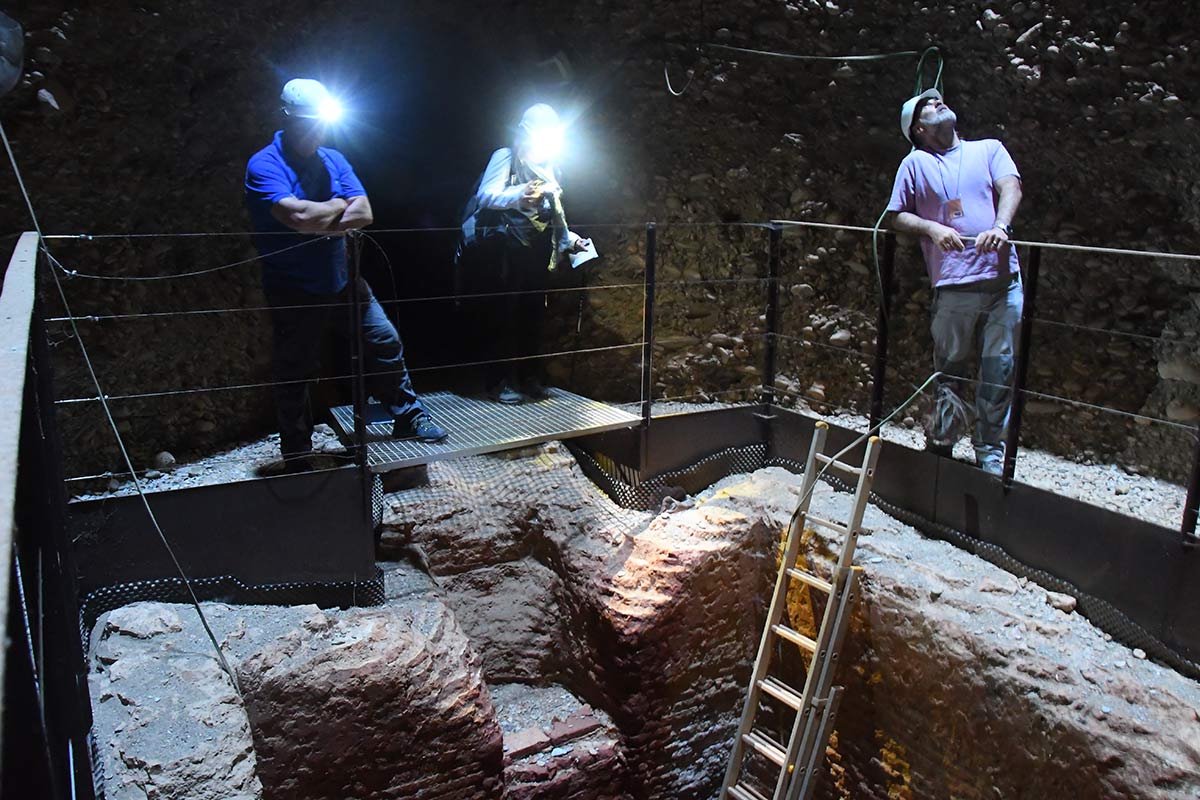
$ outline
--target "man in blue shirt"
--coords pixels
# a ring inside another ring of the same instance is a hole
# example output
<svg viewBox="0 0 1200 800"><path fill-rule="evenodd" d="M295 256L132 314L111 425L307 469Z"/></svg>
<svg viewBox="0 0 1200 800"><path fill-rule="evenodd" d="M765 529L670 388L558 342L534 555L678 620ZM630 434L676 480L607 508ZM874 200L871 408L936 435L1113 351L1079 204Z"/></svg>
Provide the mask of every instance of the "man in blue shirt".
<svg viewBox="0 0 1200 800"><path fill-rule="evenodd" d="M282 95L283 130L276 132L273 142L249 158L245 180L245 197L263 267L263 287L272 309L275 392L283 458L295 466L310 453L313 422L309 399L309 382L317 377L321 339L330 329L344 336L352 335L346 243L342 233L372 224L373 216L366 192L343 153L321 145L327 124L339 114L336 102L319 81L295 78L285 85ZM427 413L412 387L405 365L400 337L365 281L360 278L359 291L363 299L361 321L365 342L365 367L368 392L387 407L394 418L393 436L436 443L448 435Z"/></svg>

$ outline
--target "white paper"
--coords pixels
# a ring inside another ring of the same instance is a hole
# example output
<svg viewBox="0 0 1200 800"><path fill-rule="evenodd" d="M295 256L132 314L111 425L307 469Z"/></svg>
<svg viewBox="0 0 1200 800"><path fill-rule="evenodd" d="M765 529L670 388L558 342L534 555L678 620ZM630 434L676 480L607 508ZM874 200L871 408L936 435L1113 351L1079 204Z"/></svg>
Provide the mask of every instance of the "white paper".
<svg viewBox="0 0 1200 800"><path fill-rule="evenodd" d="M572 268L574 269L598 257L599 255L593 239L588 239L584 250L570 254L570 260Z"/></svg>

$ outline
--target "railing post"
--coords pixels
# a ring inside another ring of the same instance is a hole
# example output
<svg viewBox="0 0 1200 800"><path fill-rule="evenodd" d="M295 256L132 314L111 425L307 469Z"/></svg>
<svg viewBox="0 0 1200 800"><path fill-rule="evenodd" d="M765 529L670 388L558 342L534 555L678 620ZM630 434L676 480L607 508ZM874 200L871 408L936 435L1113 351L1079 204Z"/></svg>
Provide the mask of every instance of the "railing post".
<svg viewBox="0 0 1200 800"><path fill-rule="evenodd" d="M652 414L652 351L654 332L654 310L656 279L656 224L650 221L646 226L644 287L643 339L641 371L642 423L640 436L641 464L644 470L647 462L648 429Z"/></svg>
<svg viewBox="0 0 1200 800"><path fill-rule="evenodd" d="M1184 542L1193 545L1200 544L1200 539L1197 535L1198 506L1200 506L1200 425L1196 429L1197 441L1184 509L1181 530L1184 536Z"/></svg>
<svg viewBox="0 0 1200 800"><path fill-rule="evenodd" d="M879 267L880 295L877 316L877 330L872 378L871 398L869 412L869 424L872 429L879 423L883 416L886 368L888 358L890 317L895 254L897 245L895 235L890 232L884 232L884 246L882 258Z"/></svg>
<svg viewBox="0 0 1200 800"><path fill-rule="evenodd" d="M768 275L765 336L765 349L761 401L764 406L768 406L774 402L774 388L777 366L778 302L778 288L781 257L782 225L774 222L769 225L768 256Z"/></svg>
<svg viewBox="0 0 1200 800"><path fill-rule="evenodd" d="M363 486L363 505L364 519L369 526L373 524L371 476L368 465L366 414L367 410L367 396L365 382L365 344L363 328L362 295L360 288L361 270L362 235L360 231L352 230L347 233L348 252L351 325L351 365L353 377L352 393L354 413L354 427L355 461L359 468Z"/></svg>
<svg viewBox="0 0 1200 800"><path fill-rule="evenodd" d="M1015 356L1011 406L1006 439L1002 479L1004 489L1010 489L1014 479L1025 399L1024 395L1026 387L1033 321L1036 315L1036 299L1041 258L1041 247L1031 247L1023 281L1024 300L1020 334Z"/></svg>

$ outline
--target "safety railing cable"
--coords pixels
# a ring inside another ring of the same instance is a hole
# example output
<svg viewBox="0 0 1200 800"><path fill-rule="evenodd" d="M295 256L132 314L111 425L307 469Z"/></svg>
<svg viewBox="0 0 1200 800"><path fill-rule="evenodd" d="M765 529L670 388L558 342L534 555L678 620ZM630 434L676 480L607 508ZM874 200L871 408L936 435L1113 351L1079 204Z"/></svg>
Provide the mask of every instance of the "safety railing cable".
<svg viewBox="0 0 1200 800"><path fill-rule="evenodd" d="M886 314L889 291L884 276L876 272L880 280L879 315L875 352L871 353L826 342L807 335L801 339L775 330L769 331L768 351L779 341L806 348L810 346L849 357L873 360L871 419L876 419L884 390L884 370L888 368L887 335L890 324ZM1037 256L1044 250L1055 250L1088 255L1150 259L1190 267L1200 260L1199 254L1010 239L1010 245L1024 247ZM793 227L822 231L877 235L887 234L886 243L891 250L900 234L883 228L805 220L776 219L766 223L749 222L723 223L693 221L655 223L652 228L694 228L703 227L748 228L765 227L777 230ZM1026 397L1065 403L1136 420L1186 429L1192 426L1152 415L1027 389L1020 380L1014 387L1017 407L1010 430L1010 442L1014 447L1019 438L1022 403ZM1148 343L1177 341L1187 342L1189 337L1172 335L1165 331L1156 336L1122 327L1108 328L1064 320L1045 319L1028 307L1024 325L1035 324L1094 334L1105 334ZM766 286L769 292L777 292L779 281L792 278L776 270L766 277L750 276L654 281L655 290L686 290L690 288L748 285ZM270 305L242 309L201 309L178 312L143 312L139 314L110 314L73 317L50 317L55 322L75 322L172 316L241 311L266 311ZM644 407L653 397L648 384L653 347L664 343L653 339L654 313L643 298L644 325L650 327L650 337L644 329L640 346L652 353L643 357L643 389L640 399ZM393 305L447 301L486 300L522 292L500 292L460 293L422 297L395 298L382 304ZM628 282L604 285L555 287L529 292L542 294L577 293L582 298L585 292L646 289L649 276L644 276L642 283ZM170 276L91 276L106 280L141 279L165 280L225 269L252 262L256 259L246 259L201 270ZM263 387L268 383L246 383L223 387L199 387L189 390L143 393L145 397L184 393L220 391L230 389ZM377 228L372 234L451 233L457 228ZM638 346L632 344L595 348L583 348L509 359L542 358ZM480 366L497 360L480 360L420 368L414 370ZM593 223L585 227L635 229L634 223ZM389 262L385 248L372 238L372 242ZM71 272L54 256L54 262L59 271ZM113 238L139 236L143 234L111 234ZM70 398L61 402L84 402L90 398ZM138 395L122 395L112 399L129 399ZM1021 337L1026 348L1032 336ZM1027 285L1026 294L1032 294L1036 287ZM221 236L234 236L232 232L220 232ZM173 236L169 234L144 234L149 236ZM1006 470L1011 466L1011 458L1006 460ZM181 237L202 234L177 234ZM78 278L87 275L76 271ZM89 234L79 238L96 238ZM963 237L966 242L974 237Z"/></svg>
<svg viewBox="0 0 1200 800"><path fill-rule="evenodd" d="M277 380L206 387L200 387L129 394L65 398L54 401L58 405L70 405L106 401L121 401L195 394L268 388L314 382L324 382L354 379L354 372L332 376L322 376L310 379ZM642 348L641 340L622 344L584 348L499 358L447 363L407 368L408 373L438 371L510 363L637 348ZM388 375L401 374L404 370L393 370L371 371L370 375ZM690 341L689 337L678 337L661 341L665 344L678 341Z"/></svg>
<svg viewBox="0 0 1200 800"><path fill-rule="evenodd" d="M214 648L219 664L228 675L235 691L241 699L242 693L236 674L226 659L223 651L201 607L190 580L179 561L160 524L138 479L134 476L134 483L143 505L161 543L168 554L188 592L193 607L196 612L209 641ZM89 354L77 328L72 324L73 332L77 341L90 379L100 399L108 423L113 433L127 469L132 473L135 469L119 429L104 397L104 393ZM38 234L41 251L49 258L50 253L41 235L41 227L2 122L0 122L0 135L32 221ZM49 270L63 307L70 317L70 306L58 274L53 268Z"/></svg>

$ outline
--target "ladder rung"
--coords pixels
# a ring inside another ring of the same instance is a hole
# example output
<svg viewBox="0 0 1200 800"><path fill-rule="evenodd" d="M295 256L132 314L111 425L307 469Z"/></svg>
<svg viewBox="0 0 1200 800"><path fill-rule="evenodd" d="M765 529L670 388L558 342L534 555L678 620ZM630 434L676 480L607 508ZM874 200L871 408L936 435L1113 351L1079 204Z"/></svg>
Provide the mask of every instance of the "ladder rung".
<svg viewBox="0 0 1200 800"><path fill-rule="evenodd" d="M786 763L786 752L780 746L757 731L753 731L743 736L743 741L782 769Z"/></svg>
<svg viewBox="0 0 1200 800"><path fill-rule="evenodd" d="M849 474L857 476L862 474L862 469L857 467L853 467L842 462L834 460L829 456L820 453L816 453L816 458L819 462L832 465L834 468L843 470Z"/></svg>
<svg viewBox="0 0 1200 800"><path fill-rule="evenodd" d="M767 798L749 786L743 786L736 784L728 788L728 795L735 800L767 800Z"/></svg>
<svg viewBox="0 0 1200 800"><path fill-rule="evenodd" d="M792 568L788 568L786 573L790 576L808 585L828 593L832 593L832 584L816 576L798 569Z"/></svg>
<svg viewBox="0 0 1200 800"><path fill-rule="evenodd" d="M810 514L806 516L806 522L817 524L833 530L843 534L848 534L847 526L837 523Z"/></svg>
<svg viewBox="0 0 1200 800"><path fill-rule="evenodd" d="M816 652L816 642L808 637L788 627L781 624L772 625L772 631L781 637L812 653Z"/></svg>
<svg viewBox="0 0 1200 800"><path fill-rule="evenodd" d="M803 704L803 699L794 689L771 677L758 681L759 689L794 709L799 711Z"/></svg>

